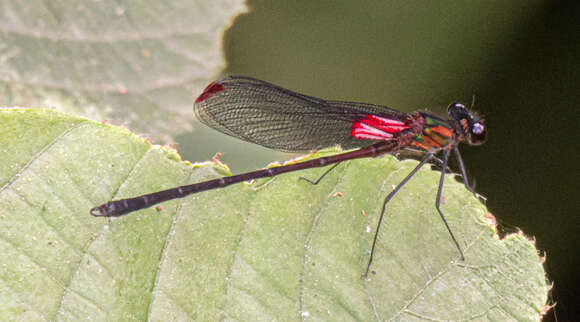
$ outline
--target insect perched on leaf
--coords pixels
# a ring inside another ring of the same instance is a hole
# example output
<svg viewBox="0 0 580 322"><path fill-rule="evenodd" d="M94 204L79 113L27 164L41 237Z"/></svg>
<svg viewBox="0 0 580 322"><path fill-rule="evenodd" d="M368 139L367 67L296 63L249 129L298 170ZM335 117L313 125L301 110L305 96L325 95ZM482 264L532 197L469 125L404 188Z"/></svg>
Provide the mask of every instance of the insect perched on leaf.
<svg viewBox="0 0 580 322"><path fill-rule="evenodd" d="M357 150L277 167L268 168L179 187L127 199L112 201L91 209L90 213L95 216L119 216L166 201L187 196L191 194L254 179L274 176L284 173L310 168L332 165L317 181L311 183L315 184L342 161L391 154L404 150L420 152L424 155L419 163L385 198L377 226L365 275L370 271L379 230L384 217L387 204L401 188L422 166L431 161L438 162L442 169L435 205L438 212L462 258L463 253L440 208L443 183L450 151L454 151L459 163L465 187L475 194L468 182L464 165L457 146L461 141L474 146L483 143L486 132L484 120L469 112L463 104L453 103L448 106L446 119L424 111L418 111L408 114L382 106L362 103L325 100L293 92L263 81L247 77L229 76L215 81L208 85L194 103L194 115L203 123L228 135L273 149L292 152L307 151L338 145L345 149ZM441 158L435 157L438 152L443 153Z"/></svg>

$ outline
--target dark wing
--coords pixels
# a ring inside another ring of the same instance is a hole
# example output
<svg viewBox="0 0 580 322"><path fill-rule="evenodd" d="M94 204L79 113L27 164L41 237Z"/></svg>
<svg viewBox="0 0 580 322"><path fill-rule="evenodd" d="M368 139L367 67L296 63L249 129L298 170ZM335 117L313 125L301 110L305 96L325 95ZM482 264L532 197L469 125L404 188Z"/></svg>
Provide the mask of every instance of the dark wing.
<svg viewBox="0 0 580 322"><path fill-rule="evenodd" d="M290 152L305 151L339 145L345 149L366 146L376 141L356 139L351 136L352 123L363 118L369 114L400 121L405 121L407 114L378 105L351 102L329 101L293 92L263 81L247 77L230 76L219 79L207 86L194 105L194 113L201 122L227 135L270 148Z"/></svg>

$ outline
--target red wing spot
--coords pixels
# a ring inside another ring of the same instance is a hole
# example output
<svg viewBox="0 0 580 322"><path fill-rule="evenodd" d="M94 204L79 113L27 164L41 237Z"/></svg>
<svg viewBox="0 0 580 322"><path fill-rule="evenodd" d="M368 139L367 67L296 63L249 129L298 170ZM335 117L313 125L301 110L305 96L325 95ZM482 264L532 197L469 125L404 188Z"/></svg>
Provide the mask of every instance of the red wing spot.
<svg viewBox="0 0 580 322"><path fill-rule="evenodd" d="M205 100L211 96L221 91L225 90L225 88L222 84L215 82L213 82L209 84L197 98L194 103L199 103Z"/></svg>
<svg viewBox="0 0 580 322"><path fill-rule="evenodd" d="M406 124L398 120L390 119L373 115L365 115L365 119L359 119L352 123L351 132L351 136L357 139L378 140L388 140L392 138L393 134L409 128Z"/></svg>
<svg viewBox="0 0 580 322"><path fill-rule="evenodd" d="M396 133L409 128L409 126L406 126L405 123L400 121L377 116L375 115L366 115L364 119L361 122L388 133Z"/></svg>

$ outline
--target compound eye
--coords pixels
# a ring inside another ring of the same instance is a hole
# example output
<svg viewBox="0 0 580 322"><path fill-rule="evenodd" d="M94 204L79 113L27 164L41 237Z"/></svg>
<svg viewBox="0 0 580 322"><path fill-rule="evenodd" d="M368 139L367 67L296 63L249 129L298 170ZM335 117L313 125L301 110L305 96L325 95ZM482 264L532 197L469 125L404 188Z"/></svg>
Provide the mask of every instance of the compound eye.
<svg viewBox="0 0 580 322"><path fill-rule="evenodd" d="M472 133L478 135L479 135L485 132L485 128L483 124L479 123L475 123L473 126Z"/></svg>
<svg viewBox="0 0 580 322"><path fill-rule="evenodd" d="M468 138L469 144L473 145L477 145L481 144L485 141L486 133L485 125L483 123L479 122L474 122L471 128L470 134Z"/></svg>

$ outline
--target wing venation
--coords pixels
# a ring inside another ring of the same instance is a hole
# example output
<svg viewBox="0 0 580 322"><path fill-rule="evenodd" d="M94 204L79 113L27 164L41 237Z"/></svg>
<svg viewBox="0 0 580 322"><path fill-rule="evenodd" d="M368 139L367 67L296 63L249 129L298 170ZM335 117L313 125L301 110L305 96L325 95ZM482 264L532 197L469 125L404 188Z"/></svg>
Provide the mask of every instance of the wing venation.
<svg viewBox="0 0 580 322"><path fill-rule="evenodd" d="M352 123L370 114L402 121L406 119L406 114L386 107L372 104L336 101L328 101L290 91L263 81L247 77L229 76L220 79L209 85L196 101L194 108L195 115L203 123L225 134L267 147L278 150L292 152L305 151L339 145L345 149L357 148L371 144L376 141L356 139L351 136Z"/></svg>

